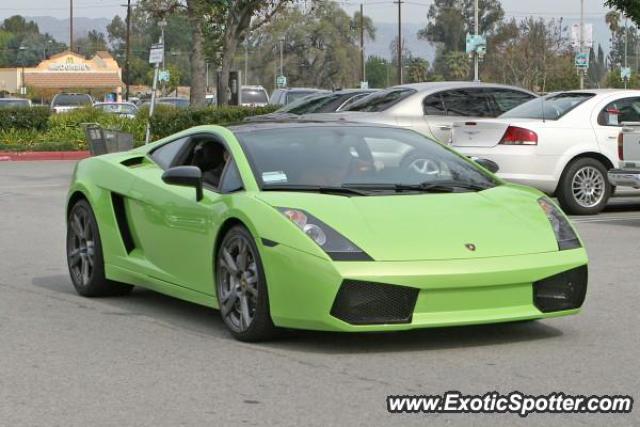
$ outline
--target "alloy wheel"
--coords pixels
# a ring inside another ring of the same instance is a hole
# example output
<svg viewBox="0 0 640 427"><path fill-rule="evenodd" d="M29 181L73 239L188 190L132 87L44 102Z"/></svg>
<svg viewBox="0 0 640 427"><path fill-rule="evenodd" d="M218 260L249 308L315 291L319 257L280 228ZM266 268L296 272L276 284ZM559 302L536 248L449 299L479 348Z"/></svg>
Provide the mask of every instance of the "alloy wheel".
<svg viewBox="0 0 640 427"><path fill-rule="evenodd" d="M218 258L218 286L220 309L222 316L229 327L236 332L244 332L250 327L254 319L258 302L258 286L259 276L255 253L246 238L240 235L236 235L231 239L224 242L219 251Z"/></svg>
<svg viewBox="0 0 640 427"><path fill-rule="evenodd" d="M602 200L605 194L605 179L602 173L596 168L592 166L586 166L579 169L575 174L572 180L571 186L573 195L576 202L581 206L585 208L589 208L598 205Z"/></svg>
<svg viewBox="0 0 640 427"><path fill-rule="evenodd" d="M87 286L90 282L94 270L95 260L95 247L94 232L90 221L89 214L83 209L76 209L72 211L69 219L68 262L71 273L76 283L82 286Z"/></svg>

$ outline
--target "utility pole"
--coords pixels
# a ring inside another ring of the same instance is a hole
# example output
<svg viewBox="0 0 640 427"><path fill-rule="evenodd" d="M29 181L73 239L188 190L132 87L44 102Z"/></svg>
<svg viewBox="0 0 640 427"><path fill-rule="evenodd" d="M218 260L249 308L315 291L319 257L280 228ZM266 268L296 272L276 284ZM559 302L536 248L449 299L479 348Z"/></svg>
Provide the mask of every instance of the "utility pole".
<svg viewBox="0 0 640 427"><path fill-rule="evenodd" d="M244 69L244 85L246 86L248 83L248 56L249 58L248 51L248 40L245 40L245 44Z"/></svg>
<svg viewBox="0 0 640 427"><path fill-rule="evenodd" d="M74 51L73 30L73 0L70 0L70 6L69 33L69 47L70 51Z"/></svg>
<svg viewBox="0 0 640 427"><path fill-rule="evenodd" d="M474 29L476 40L479 33L479 0L474 0ZM474 54L474 81L479 83L479 55L477 51Z"/></svg>
<svg viewBox="0 0 640 427"><path fill-rule="evenodd" d="M624 42L625 40L624 49L624 64L625 70L628 66L628 17L625 16L625 31ZM628 80L626 77L624 80L624 86L626 90L627 88L627 84Z"/></svg>
<svg viewBox="0 0 640 427"><path fill-rule="evenodd" d="M582 54L584 50L584 41L585 43L584 36L584 0L581 0L580 21L580 31L579 48L579 52ZM580 68L579 73L580 85L580 89L583 90L584 88L584 70Z"/></svg>
<svg viewBox="0 0 640 427"><path fill-rule="evenodd" d="M366 82L366 66L365 62L364 39L364 21L363 2L360 5L360 38L361 74L361 82Z"/></svg>
<svg viewBox="0 0 640 427"><path fill-rule="evenodd" d="M403 84L403 75L402 52L402 20L401 5L405 2L402 0L397 0L393 2L398 5L398 29L397 52L397 59L398 65L397 63L398 77L398 84Z"/></svg>
<svg viewBox="0 0 640 427"><path fill-rule="evenodd" d="M131 21L131 0L127 0L126 31L126 60L125 58L126 71L125 75L126 81L126 92L125 97L126 101L129 101L130 91L130 43Z"/></svg>
<svg viewBox="0 0 640 427"><path fill-rule="evenodd" d="M284 37L282 37L279 39L280 67L280 75L282 76L284 75L283 70L283 59Z"/></svg>

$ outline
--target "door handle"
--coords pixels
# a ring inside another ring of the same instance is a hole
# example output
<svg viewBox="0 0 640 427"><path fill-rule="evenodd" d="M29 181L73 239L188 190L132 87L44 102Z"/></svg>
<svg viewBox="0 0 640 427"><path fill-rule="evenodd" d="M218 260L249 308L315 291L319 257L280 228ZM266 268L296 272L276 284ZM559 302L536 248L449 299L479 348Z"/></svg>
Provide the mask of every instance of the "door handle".
<svg viewBox="0 0 640 427"><path fill-rule="evenodd" d="M607 138L611 140L617 140L618 137L616 136L608 136Z"/></svg>
<svg viewBox="0 0 640 427"><path fill-rule="evenodd" d="M449 125L439 125L438 128L442 130L451 130L451 126Z"/></svg>

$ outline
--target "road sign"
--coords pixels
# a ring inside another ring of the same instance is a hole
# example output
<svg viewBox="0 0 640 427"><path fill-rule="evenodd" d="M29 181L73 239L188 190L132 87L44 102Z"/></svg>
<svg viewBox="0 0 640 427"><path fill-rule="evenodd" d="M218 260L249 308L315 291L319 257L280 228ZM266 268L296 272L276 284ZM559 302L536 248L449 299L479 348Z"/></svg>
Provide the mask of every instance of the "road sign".
<svg viewBox="0 0 640 427"><path fill-rule="evenodd" d="M168 70L164 70L159 72L158 79L159 82L169 82L170 80L170 73Z"/></svg>
<svg viewBox="0 0 640 427"><path fill-rule="evenodd" d="M369 87L368 81L361 81L360 84L360 89L366 90L370 88Z"/></svg>
<svg viewBox="0 0 640 427"><path fill-rule="evenodd" d="M163 61L164 53L164 48L163 44L153 44L150 49L149 62L151 64L159 64Z"/></svg>
<svg viewBox="0 0 640 427"><path fill-rule="evenodd" d="M584 46L587 48L593 48L593 29L592 24L584 24ZM580 48L580 24L573 24L571 28L571 45L575 48Z"/></svg>
<svg viewBox="0 0 640 427"><path fill-rule="evenodd" d="M589 65L589 53L583 53L577 52L575 56L575 64L576 68L581 69L588 69Z"/></svg>
<svg viewBox="0 0 640 427"><path fill-rule="evenodd" d="M631 77L631 68L629 67L622 67L620 71L621 80L629 80Z"/></svg>
<svg viewBox="0 0 640 427"><path fill-rule="evenodd" d="M475 52L483 56L486 52L486 40L484 36L467 33L466 38L466 53L470 54Z"/></svg>
<svg viewBox="0 0 640 427"><path fill-rule="evenodd" d="M280 75L276 77L276 84L278 88L281 88L286 87L287 83L287 79L286 76L282 75Z"/></svg>

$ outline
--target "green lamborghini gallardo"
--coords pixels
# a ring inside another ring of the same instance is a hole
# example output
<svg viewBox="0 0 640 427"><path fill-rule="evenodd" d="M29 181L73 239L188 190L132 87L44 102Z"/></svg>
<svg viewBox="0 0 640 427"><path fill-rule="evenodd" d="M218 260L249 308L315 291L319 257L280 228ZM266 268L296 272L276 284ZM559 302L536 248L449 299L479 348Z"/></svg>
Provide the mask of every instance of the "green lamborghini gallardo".
<svg viewBox="0 0 640 427"><path fill-rule="evenodd" d="M587 256L579 237L557 205L535 189L505 183L488 171L497 165L487 161L469 159L413 131L387 126L341 122L254 123L231 127L206 126L193 128L132 151L95 157L79 162L74 173L67 204L67 259L72 282L79 294L89 297L127 293L136 285L219 310L226 327L237 339L251 341L268 339L281 327L333 331L392 331L416 328L530 320L578 313L584 301L587 287Z"/></svg>

